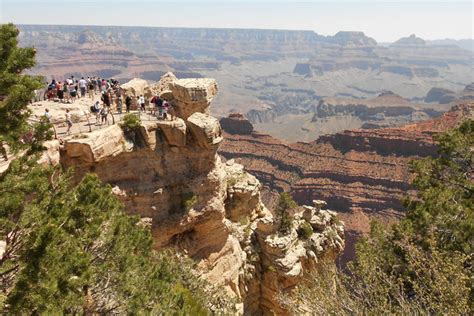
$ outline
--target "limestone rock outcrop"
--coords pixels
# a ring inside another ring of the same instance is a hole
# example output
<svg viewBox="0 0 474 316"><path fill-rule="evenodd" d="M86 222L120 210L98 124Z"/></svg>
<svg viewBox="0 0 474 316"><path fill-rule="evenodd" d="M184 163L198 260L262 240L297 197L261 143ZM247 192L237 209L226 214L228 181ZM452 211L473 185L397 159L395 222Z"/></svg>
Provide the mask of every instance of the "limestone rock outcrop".
<svg viewBox="0 0 474 316"><path fill-rule="evenodd" d="M213 146L218 145L222 140L221 132L221 128L219 123L217 119L207 114L196 112L190 116L187 120L189 129L195 141L196 145L205 148L209 148Z"/></svg>
<svg viewBox="0 0 474 316"><path fill-rule="evenodd" d="M59 165L60 161L60 142L57 140L52 140L50 141L46 141L43 145L45 149L40 157L38 161L38 163L46 166L55 166Z"/></svg>
<svg viewBox="0 0 474 316"><path fill-rule="evenodd" d="M283 233L279 230L278 219L273 217L259 220L257 227L257 237L263 253L262 264L264 269L261 296L262 294L261 309L278 314L285 314L286 312L279 304L279 295L289 292L300 282L305 273L316 271L320 258L334 258L344 249L344 228L342 223L338 220L335 212L320 209L320 206L316 202L315 206L304 206L297 209L291 216L292 225L289 232Z"/></svg>
<svg viewBox="0 0 474 316"><path fill-rule="evenodd" d="M170 91L170 84L178 79L172 72L168 72L162 76L159 81L154 84L150 87L154 95L160 95L164 92L166 91Z"/></svg>
<svg viewBox="0 0 474 316"><path fill-rule="evenodd" d="M173 106L176 112L176 115L185 119L187 118L196 112L207 113L209 106L217 92L218 87L216 82L214 79L206 78L199 78L197 79L179 79L171 82L169 85L170 90L174 98Z"/></svg>
<svg viewBox="0 0 474 316"><path fill-rule="evenodd" d="M261 183L240 165L231 160L223 163L217 151L222 138L220 125L217 119L207 114L207 107L217 91L216 81L209 79L175 80L170 83L174 105L181 110L175 120L151 121L143 122L138 130L124 132L117 124L84 135L76 139L67 139L61 149L61 162L64 167L74 167L77 181L87 172L95 172L103 181L112 185L114 193L124 202L127 212L141 215L152 228L155 248L174 247L195 260L202 276L214 285L222 286L226 293L236 300L239 314L272 313L286 313L278 299L280 291L290 291L306 273L311 273L316 267L318 260L340 251L343 245L341 223L336 221L332 213L309 207L297 211L293 216L294 227L288 235L283 236L278 232L279 220L261 202ZM304 241L298 234L298 228L304 221L313 226L311 234Z"/></svg>
<svg viewBox="0 0 474 316"><path fill-rule="evenodd" d="M142 95L147 99L152 97L153 92L152 91L147 81L139 78L134 78L128 82L121 85L122 90L123 88L124 95L128 95L136 97Z"/></svg>

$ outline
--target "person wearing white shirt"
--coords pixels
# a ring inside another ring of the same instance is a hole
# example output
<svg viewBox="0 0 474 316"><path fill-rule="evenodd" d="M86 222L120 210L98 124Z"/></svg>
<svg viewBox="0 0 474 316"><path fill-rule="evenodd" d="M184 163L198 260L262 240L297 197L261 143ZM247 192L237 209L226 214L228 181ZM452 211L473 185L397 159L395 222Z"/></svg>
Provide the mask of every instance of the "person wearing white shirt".
<svg viewBox="0 0 474 316"><path fill-rule="evenodd" d="M144 112L145 112L145 99L143 95L140 95L139 99L139 103L141 111Z"/></svg>
<svg viewBox="0 0 474 316"><path fill-rule="evenodd" d="M83 76L79 81L78 83L81 94L82 99L84 96L85 98L87 86L87 82L84 78Z"/></svg>

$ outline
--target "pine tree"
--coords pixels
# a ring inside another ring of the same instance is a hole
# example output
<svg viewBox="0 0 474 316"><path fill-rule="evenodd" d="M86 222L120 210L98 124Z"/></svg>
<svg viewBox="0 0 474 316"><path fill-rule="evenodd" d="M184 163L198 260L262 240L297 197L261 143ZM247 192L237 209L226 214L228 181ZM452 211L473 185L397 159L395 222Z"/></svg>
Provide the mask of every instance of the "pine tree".
<svg viewBox="0 0 474 316"><path fill-rule="evenodd" d="M34 66L36 50L33 48L24 48L18 47L18 40L19 30L12 24L4 24L0 26L0 129L0 146L9 145L11 150L15 151L24 144L21 140L23 136L32 130L27 121L30 114L27 105L34 95L34 90L41 88L42 78L24 74L23 71Z"/></svg>
<svg viewBox="0 0 474 316"><path fill-rule="evenodd" d="M165 310L184 311L202 314L206 312L204 296L193 295L187 287L200 282L180 264L178 269L172 269L178 264L171 254L153 252L151 231L141 223L138 217L125 215L123 205L111 192L111 186L101 184L97 176L91 174L84 177L79 185L72 187L68 176L53 168L48 169L38 166L31 167L15 161L10 171L0 184L1 228L1 236L7 236L7 250L0 262L0 269L4 298L4 311L12 313L36 312L41 313L100 313L137 311L160 312Z"/></svg>
<svg viewBox="0 0 474 316"><path fill-rule="evenodd" d="M293 224L293 220L289 212L297 206L296 202L292 199L291 195L287 192L282 192L279 197L278 202L276 206L275 211L278 217L280 223L279 232L283 234L288 234L292 228Z"/></svg>

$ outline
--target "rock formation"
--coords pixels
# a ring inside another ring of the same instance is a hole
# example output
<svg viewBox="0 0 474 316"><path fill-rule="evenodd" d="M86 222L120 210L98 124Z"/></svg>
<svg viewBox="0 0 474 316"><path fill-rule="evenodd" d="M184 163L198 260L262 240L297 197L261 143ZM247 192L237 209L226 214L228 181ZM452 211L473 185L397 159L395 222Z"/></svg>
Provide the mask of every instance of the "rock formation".
<svg viewBox="0 0 474 316"><path fill-rule="evenodd" d="M136 97L142 95L147 99L151 98L153 93L149 86L148 82L145 80L138 78L133 78L133 79L121 85L122 90L123 88L124 95L128 95Z"/></svg>
<svg viewBox="0 0 474 316"><path fill-rule="evenodd" d="M420 46L422 47L426 45L426 43L424 39L418 37L414 34L412 34L408 37L403 37L398 40L391 45L396 46L402 46L415 47Z"/></svg>
<svg viewBox="0 0 474 316"><path fill-rule="evenodd" d="M444 107L437 105L435 106L422 103L414 103L390 91L385 91L376 97L368 99L340 98L324 98L320 100L317 106L313 120L317 121L318 118L323 118L339 116L352 116L357 117L365 124L371 124L376 127L388 127L400 125L405 121L405 124L428 119L439 116L451 107L448 105Z"/></svg>
<svg viewBox="0 0 474 316"><path fill-rule="evenodd" d="M74 138L66 138L61 148L52 146L48 157L52 159L60 153L60 162L64 168L74 167L77 181L87 172L94 172L105 182L113 185L113 192L123 200L127 212L151 219L155 248L174 247L196 260L200 274L214 285L222 286L227 293L236 299L239 313L249 314L262 313L285 313L278 299L279 293L288 291L298 284L304 274L314 272L319 260L325 257L335 258L344 246L343 226L332 211L321 210L322 203L317 201L314 207L302 207L291 213L293 225L289 231L283 234L279 231L280 223L279 217L269 211L261 201L261 184L255 177L244 171L243 166L231 160L223 163L217 151L223 139L219 121L207 113L211 101L217 92L216 82L212 79L173 79L159 84L169 90L170 98L178 115L174 120L148 121L142 123L139 129L125 132L120 126L114 125ZM303 224L306 228L306 233L303 237L299 232Z"/></svg>
<svg viewBox="0 0 474 316"><path fill-rule="evenodd" d="M242 114L238 113L233 113L228 116L220 119L220 123L224 131L225 131L231 134L250 135L253 131L253 126Z"/></svg>
<svg viewBox="0 0 474 316"><path fill-rule="evenodd" d="M351 247L356 236L367 231L371 217L390 223L403 215L402 197L408 194L414 194L410 181L409 162L413 159L430 155L436 155L437 149L436 144L432 137L434 133L441 132L454 127L466 117L474 117L474 102L456 106L439 118L397 128L389 128L366 130L350 130L320 137L318 141L307 143L286 143L270 136L254 132L250 135L224 134L224 141L219 152L228 159L235 159L260 180L265 187L263 201L270 206L275 199L275 192L287 191L291 192L296 201L302 204L310 203L314 199L326 200L330 208L337 211L346 224L346 256L351 257L353 249Z"/></svg>
<svg viewBox="0 0 474 316"><path fill-rule="evenodd" d="M428 92L424 99L425 102L436 102L442 104L450 103L456 100L474 100L474 82L465 87L462 91L455 92L447 89L435 87L428 91Z"/></svg>
<svg viewBox="0 0 474 316"><path fill-rule="evenodd" d="M368 47L377 45L377 43L374 39L367 36L362 32L348 31L339 31L334 36L327 38L330 42L338 44L342 46L349 46L364 47L368 46Z"/></svg>
<svg viewBox="0 0 474 316"><path fill-rule="evenodd" d="M439 88L435 87L431 89L430 89L424 99L424 101L429 103L431 102L435 102L444 104L449 103L455 100L456 99L455 94L455 92L447 89Z"/></svg>

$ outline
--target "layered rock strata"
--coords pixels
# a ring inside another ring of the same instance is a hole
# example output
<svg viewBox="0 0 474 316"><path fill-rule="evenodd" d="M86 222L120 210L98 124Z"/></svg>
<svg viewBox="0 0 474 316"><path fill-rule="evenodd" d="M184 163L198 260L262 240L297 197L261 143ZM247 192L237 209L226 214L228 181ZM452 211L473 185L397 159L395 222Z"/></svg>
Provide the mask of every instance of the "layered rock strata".
<svg viewBox="0 0 474 316"><path fill-rule="evenodd" d="M333 258L343 249L343 227L332 212L321 210L319 205L293 212L293 227L284 235L279 230L279 219L272 214L261 201L261 184L255 177L244 171L243 166L232 161L222 162L217 150L223 139L220 125L217 119L207 114L210 103L217 92L215 80L202 78L190 80L177 79L161 85L169 89L170 99L179 117L172 120L142 122L140 129L125 133L119 126L115 125L74 138L66 139L61 149L61 163L65 168L74 167L78 181L86 172L95 172L103 181L111 184L115 193L124 201L127 212L151 219L155 248L175 247L197 261L200 272L212 284L222 286L228 294L237 300L239 313L247 314L264 313L287 313L278 300L279 293L291 290L301 279L304 274L315 270L318 260L326 257ZM311 228L311 234L303 239L296 232L305 220Z"/></svg>
<svg viewBox="0 0 474 316"><path fill-rule="evenodd" d="M462 120L474 115L474 103L467 103L456 106L439 118L397 128L392 128L365 130L352 130L321 137L315 142L289 144L272 137L255 132L242 135L226 133L219 153L229 159L234 159L243 165L262 182L266 189L263 195L265 204L271 205L275 196L272 192L289 191L300 204L310 203L314 199L326 200L330 208L336 210L346 224L346 240L350 246L355 236L368 230L370 219L375 217L385 222L391 222L403 215L402 197L415 193L411 185L411 175L409 171L409 162L413 159L437 154L437 147L432 135L455 127ZM346 255L351 256L351 248L346 246Z"/></svg>

